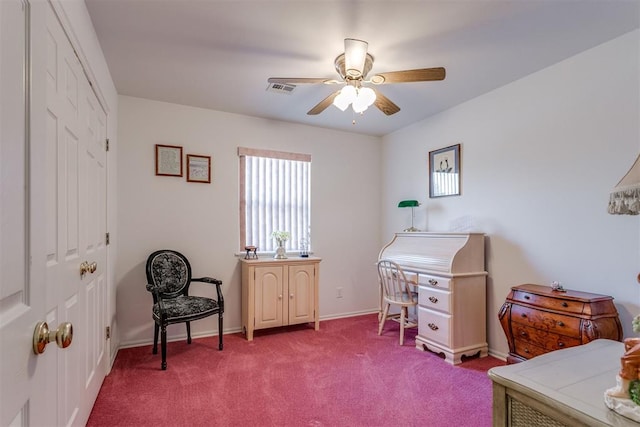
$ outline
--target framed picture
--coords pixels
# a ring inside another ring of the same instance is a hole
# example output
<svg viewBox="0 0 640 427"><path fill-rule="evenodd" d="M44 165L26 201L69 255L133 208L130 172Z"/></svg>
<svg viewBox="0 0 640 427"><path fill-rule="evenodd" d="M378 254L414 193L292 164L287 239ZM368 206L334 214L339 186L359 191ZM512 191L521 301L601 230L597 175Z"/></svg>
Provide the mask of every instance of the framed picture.
<svg viewBox="0 0 640 427"><path fill-rule="evenodd" d="M182 147L156 144L155 147L155 174L162 176L174 176L181 177L183 176L182 161Z"/></svg>
<svg viewBox="0 0 640 427"><path fill-rule="evenodd" d="M187 181L190 182L211 183L211 157L209 156L187 154Z"/></svg>
<svg viewBox="0 0 640 427"><path fill-rule="evenodd" d="M456 144L451 146L429 152L429 179L430 183L429 190L429 197L432 198L457 195L460 195L460 174L461 170L460 153L460 144Z"/></svg>

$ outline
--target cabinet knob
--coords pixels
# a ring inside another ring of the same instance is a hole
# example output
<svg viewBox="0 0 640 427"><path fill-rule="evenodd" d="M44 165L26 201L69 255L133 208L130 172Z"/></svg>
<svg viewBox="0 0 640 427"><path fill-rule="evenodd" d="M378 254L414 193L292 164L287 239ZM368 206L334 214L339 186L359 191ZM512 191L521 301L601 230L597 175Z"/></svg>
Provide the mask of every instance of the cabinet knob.
<svg viewBox="0 0 640 427"><path fill-rule="evenodd" d="M557 324L558 326L563 327L565 326L563 322L562 321L558 321Z"/></svg>
<svg viewBox="0 0 640 427"><path fill-rule="evenodd" d="M568 307L568 303L567 302L563 302L562 305L562 307L566 307L564 308Z"/></svg>
<svg viewBox="0 0 640 427"><path fill-rule="evenodd" d="M525 313L521 313L521 317L526 318L527 316L527 314Z"/></svg>
<svg viewBox="0 0 640 427"><path fill-rule="evenodd" d="M280 294L278 297L278 299L282 300L283 296Z"/></svg>
<svg viewBox="0 0 640 427"><path fill-rule="evenodd" d="M290 299L293 299L294 298L294 294L292 292L290 295Z"/></svg>
<svg viewBox="0 0 640 427"><path fill-rule="evenodd" d="M525 336L527 335L525 331L521 331L520 335L524 337Z"/></svg>
<svg viewBox="0 0 640 427"><path fill-rule="evenodd" d="M524 299L529 300L530 298L530 296L529 295L525 295L524 298Z"/></svg>
<svg viewBox="0 0 640 427"><path fill-rule="evenodd" d="M562 342L558 342L558 347L559 347L561 348L565 346L566 345Z"/></svg>
<svg viewBox="0 0 640 427"><path fill-rule="evenodd" d="M427 299L430 299L428 300L435 304L436 302L437 304L438 300L436 297L432 296L431 296Z"/></svg>
<svg viewBox="0 0 640 427"><path fill-rule="evenodd" d="M527 348L525 348L524 351L525 353L529 353L529 349Z"/></svg>
<svg viewBox="0 0 640 427"><path fill-rule="evenodd" d="M429 278L428 283L433 286L437 286L438 285L438 281L434 279L430 279Z"/></svg>

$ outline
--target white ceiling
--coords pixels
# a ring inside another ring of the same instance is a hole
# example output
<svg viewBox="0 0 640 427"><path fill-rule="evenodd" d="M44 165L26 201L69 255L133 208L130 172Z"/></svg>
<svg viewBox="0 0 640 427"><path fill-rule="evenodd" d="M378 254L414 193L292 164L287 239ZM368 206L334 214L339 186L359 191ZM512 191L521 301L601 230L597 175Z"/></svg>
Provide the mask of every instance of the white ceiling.
<svg viewBox="0 0 640 427"><path fill-rule="evenodd" d="M482 94L640 27L640 0L472 0L468 1L362 0L345 1L301 0L85 0L119 94L373 135L384 135ZM444 66L448 73L444 81L380 85L377 89L402 108L399 113L388 117L372 106L352 125L352 109L342 112L332 105L317 117L305 113L338 87L330 85L298 85L292 94L286 95L266 91L268 77L308 77L337 78L333 63L336 56L344 51L343 39L348 37L366 40L375 59L370 75L381 72Z"/></svg>

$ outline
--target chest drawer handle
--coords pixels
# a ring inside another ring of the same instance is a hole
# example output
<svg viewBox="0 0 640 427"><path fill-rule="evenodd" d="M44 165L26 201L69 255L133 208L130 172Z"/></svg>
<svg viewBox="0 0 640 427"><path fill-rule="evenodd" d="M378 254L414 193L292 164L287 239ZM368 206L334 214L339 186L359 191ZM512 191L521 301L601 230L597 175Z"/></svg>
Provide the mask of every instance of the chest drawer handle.
<svg viewBox="0 0 640 427"><path fill-rule="evenodd" d="M428 300L435 304L436 302L437 304L438 300L436 297L432 296L431 296L427 299L430 299Z"/></svg>
<svg viewBox="0 0 640 427"><path fill-rule="evenodd" d="M529 295L525 295L524 298L524 299L529 300L530 298L530 296Z"/></svg>
<svg viewBox="0 0 640 427"><path fill-rule="evenodd" d="M428 283L433 286L437 286L438 285L438 281L434 279L430 279L429 278Z"/></svg>
<svg viewBox="0 0 640 427"><path fill-rule="evenodd" d="M525 335L526 337L527 333L523 331L521 331L520 335L524 337Z"/></svg>
<svg viewBox="0 0 640 427"><path fill-rule="evenodd" d="M525 353L529 353L529 349L527 348L525 348L524 351Z"/></svg>
<svg viewBox="0 0 640 427"><path fill-rule="evenodd" d="M559 347L561 348L565 346L566 345L562 342L558 342L558 347Z"/></svg>
<svg viewBox="0 0 640 427"><path fill-rule="evenodd" d="M433 323L429 323L428 325L431 330L435 331L439 329L439 327Z"/></svg>
<svg viewBox="0 0 640 427"><path fill-rule="evenodd" d="M564 308L568 307L568 303L567 302L563 302L562 305L562 307L566 307Z"/></svg>
<svg viewBox="0 0 640 427"><path fill-rule="evenodd" d="M565 326L563 322L562 321L558 321L557 324L558 326L563 327Z"/></svg>
<svg viewBox="0 0 640 427"><path fill-rule="evenodd" d="M521 317L526 318L527 318L527 314L525 313L521 313Z"/></svg>

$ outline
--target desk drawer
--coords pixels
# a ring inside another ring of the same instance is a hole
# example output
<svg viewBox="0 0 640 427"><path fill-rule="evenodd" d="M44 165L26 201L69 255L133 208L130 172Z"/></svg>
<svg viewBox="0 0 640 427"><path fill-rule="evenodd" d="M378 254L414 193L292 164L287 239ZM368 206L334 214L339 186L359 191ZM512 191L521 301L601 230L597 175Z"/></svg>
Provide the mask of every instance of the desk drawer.
<svg viewBox="0 0 640 427"><path fill-rule="evenodd" d="M436 310L447 314L451 314L451 294L449 292L431 287L421 286L419 288L419 296L418 301L420 305L426 308Z"/></svg>
<svg viewBox="0 0 640 427"><path fill-rule="evenodd" d="M450 283L452 279L442 277L434 276L423 274L419 274L418 281L419 285L433 288L444 289L450 289L451 287Z"/></svg>
<svg viewBox="0 0 640 427"><path fill-rule="evenodd" d="M450 335L452 315L450 315L427 309L420 306L418 309L418 334L427 339L437 342L446 346L450 346L451 342Z"/></svg>

